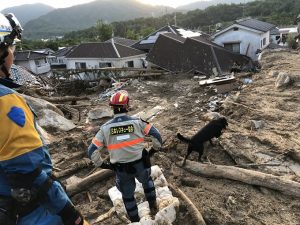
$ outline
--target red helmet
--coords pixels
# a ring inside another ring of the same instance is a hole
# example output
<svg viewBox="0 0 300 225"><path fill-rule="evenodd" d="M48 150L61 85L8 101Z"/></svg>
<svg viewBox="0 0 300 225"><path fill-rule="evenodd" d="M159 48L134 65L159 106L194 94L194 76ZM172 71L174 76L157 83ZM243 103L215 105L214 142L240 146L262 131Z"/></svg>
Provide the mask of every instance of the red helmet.
<svg viewBox="0 0 300 225"><path fill-rule="evenodd" d="M129 103L129 99L128 92L124 90L120 90L122 91L119 91L113 94L110 99L109 104L109 105L114 106L120 106L124 108L127 108Z"/></svg>

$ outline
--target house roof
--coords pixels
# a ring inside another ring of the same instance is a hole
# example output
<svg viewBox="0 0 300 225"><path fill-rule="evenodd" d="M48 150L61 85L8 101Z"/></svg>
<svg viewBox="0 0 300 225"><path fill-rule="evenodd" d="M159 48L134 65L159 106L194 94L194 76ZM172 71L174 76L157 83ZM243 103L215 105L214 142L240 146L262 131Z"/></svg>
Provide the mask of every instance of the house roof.
<svg viewBox="0 0 300 225"><path fill-rule="evenodd" d="M36 52L29 50L25 51L17 51L14 53L15 59L15 61L22 61L33 60L46 58L48 55L48 54Z"/></svg>
<svg viewBox="0 0 300 225"><path fill-rule="evenodd" d="M201 35L201 33L183 29L179 27L172 25L167 25L159 29L142 39L135 43L132 47L142 50L144 50L149 51L153 46L158 38L160 34L171 33L172 33L179 36L184 38L188 37L199 36Z"/></svg>
<svg viewBox="0 0 300 225"><path fill-rule="evenodd" d="M34 52L48 54L49 55L51 55L56 52L54 51L53 50L49 48L44 48L46 49L39 49L33 50Z"/></svg>
<svg viewBox="0 0 300 225"><path fill-rule="evenodd" d="M79 45L71 51L70 51L68 55L66 55L66 58L120 58L133 56L138 55L145 54L144 52L133 48L116 43L112 42L102 42L98 43L84 43Z"/></svg>
<svg viewBox="0 0 300 225"><path fill-rule="evenodd" d="M260 31L265 32L270 31L273 27L274 29L275 25L270 23L265 22L250 18L245 18L247 19L243 19L235 21L235 24L239 24L239 25L243 26Z"/></svg>
<svg viewBox="0 0 300 225"><path fill-rule="evenodd" d="M66 47L59 50L54 53L53 56L60 57L66 56L71 50L72 52L72 48L73 49L77 46L74 46L70 47Z"/></svg>
<svg viewBox="0 0 300 225"><path fill-rule="evenodd" d="M211 75L213 72L213 68L217 67L217 63L219 64L222 71L225 72L229 72L234 63L237 63L242 65L248 63L250 59L249 57L234 53L202 37L195 37L187 38L179 40L174 38L174 34L165 33L159 36L155 44L149 53L146 59L156 65L160 67L169 71L176 72L187 72L196 70L208 75Z"/></svg>
<svg viewBox="0 0 300 225"><path fill-rule="evenodd" d="M130 47L131 46L138 41L136 40L135 40L119 37L114 37L104 42L112 42L113 39L114 43L116 43L126 46Z"/></svg>
<svg viewBox="0 0 300 225"><path fill-rule="evenodd" d="M279 35L280 33L278 28L276 27L270 30L270 35Z"/></svg>

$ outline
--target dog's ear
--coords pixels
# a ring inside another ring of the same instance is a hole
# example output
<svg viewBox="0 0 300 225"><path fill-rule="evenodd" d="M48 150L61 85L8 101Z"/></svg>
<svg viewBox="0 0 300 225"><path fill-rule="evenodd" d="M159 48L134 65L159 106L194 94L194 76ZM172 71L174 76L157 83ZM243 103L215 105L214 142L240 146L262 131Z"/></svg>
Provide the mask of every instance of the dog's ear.
<svg viewBox="0 0 300 225"><path fill-rule="evenodd" d="M221 117L220 119L225 129L226 129L226 128L228 125L227 119L225 117Z"/></svg>

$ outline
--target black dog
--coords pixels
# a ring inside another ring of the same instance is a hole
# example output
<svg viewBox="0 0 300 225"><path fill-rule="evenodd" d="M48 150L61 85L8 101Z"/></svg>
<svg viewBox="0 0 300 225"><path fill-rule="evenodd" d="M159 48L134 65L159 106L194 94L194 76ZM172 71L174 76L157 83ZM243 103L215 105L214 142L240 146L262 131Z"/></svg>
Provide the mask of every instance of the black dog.
<svg viewBox="0 0 300 225"><path fill-rule="evenodd" d="M207 141L209 141L212 146L213 144L211 140L211 139L215 137L217 138L221 136L223 131L228 125L226 118L222 117L221 118L214 120L211 121L206 125L191 138L187 138L183 136L179 133L177 133L177 137L182 141L188 143L187 153L184 159L182 166L184 166L186 162L187 157L191 154L192 151L196 151L199 153L198 160L199 161L201 161L201 157L203 154L204 148L203 143Z"/></svg>

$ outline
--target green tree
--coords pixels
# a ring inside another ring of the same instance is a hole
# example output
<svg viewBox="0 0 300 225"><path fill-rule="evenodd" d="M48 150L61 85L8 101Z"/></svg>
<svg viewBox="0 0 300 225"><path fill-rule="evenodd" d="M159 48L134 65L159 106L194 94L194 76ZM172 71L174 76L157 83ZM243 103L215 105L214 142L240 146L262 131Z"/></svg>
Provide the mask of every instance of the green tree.
<svg viewBox="0 0 300 225"><path fill-rule="evenodd" d="M105 41L111 38L112 37L113 29L111 25L109 24L104 23L102 20L98 20L95 27L95 40Z"/></svg>

